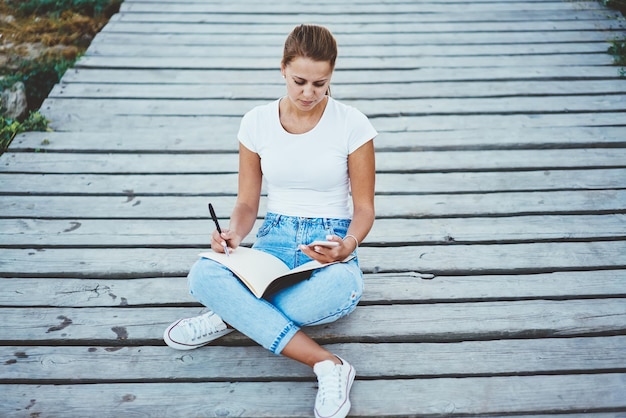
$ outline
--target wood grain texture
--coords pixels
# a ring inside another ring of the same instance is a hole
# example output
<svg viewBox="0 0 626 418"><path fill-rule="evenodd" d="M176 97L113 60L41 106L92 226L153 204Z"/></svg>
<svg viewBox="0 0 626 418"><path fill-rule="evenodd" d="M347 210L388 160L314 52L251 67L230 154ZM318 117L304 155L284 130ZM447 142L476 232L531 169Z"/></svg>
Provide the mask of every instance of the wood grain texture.
<svg viewBox="0 0 626 418"><path fill-rule="evenodd" d="M67 72L41 108L53 131L20 133L0 160L0 417L311 417L317 384L309 368L268 352L237 331L201 349L187 352L173 351L162 342L163 330L176 319L201 313L203 307L188 292L186 275L213 228L205 206L212 201L226 226L237 192L237 134L241 116L254 106L285 95L279 68L284 37L299 22L321 22L332 29L341 47L331 87L335 98L366 113L379 133L374 142L377 154L376 223L358 251L366 288L355 313L329 325L305 328L309 335L357 367L350 417L460 416L614 418L626 414L626 99L626 83L607 51L610 41L625 33L623 18L596 1L436 0L427 2L363 0L278 1L126 0L74 67ZM255 229L243 242L250 246L268 204L264 193Z"/></svg>

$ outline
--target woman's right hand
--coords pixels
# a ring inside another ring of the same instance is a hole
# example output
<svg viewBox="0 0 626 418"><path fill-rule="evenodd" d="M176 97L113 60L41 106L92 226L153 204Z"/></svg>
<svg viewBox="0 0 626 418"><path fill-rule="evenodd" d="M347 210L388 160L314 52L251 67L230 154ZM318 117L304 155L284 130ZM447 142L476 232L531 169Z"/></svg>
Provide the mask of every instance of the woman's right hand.
<svg viewBox="0 0 626 418"><path fill-rule="evenodd" d="M233 231L228 229L223 229L221 236L217 229L212 232L211 247L215 252L225 253L225 244L229 250L233 250L237 248L241 242L242 239Z"/></svg>

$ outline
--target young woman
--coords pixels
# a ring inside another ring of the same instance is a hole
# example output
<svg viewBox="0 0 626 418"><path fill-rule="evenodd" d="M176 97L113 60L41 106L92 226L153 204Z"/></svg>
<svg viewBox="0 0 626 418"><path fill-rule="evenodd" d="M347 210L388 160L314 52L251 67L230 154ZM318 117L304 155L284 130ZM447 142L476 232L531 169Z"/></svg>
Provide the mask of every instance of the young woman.
<svg viewBox="0 0 626 418"><path fill-rule="evenodd" d="M339 261L356 254L358 245L370 231L375 217L374 208L375 161L373 140L377 132L361 112L330 98L330 84L337 54L336 40L326 28L314 25L300 25L294 29L285 42L281 70L286 83L287 96L253 109L243 117L238 135L239 145L239 178L237 198L228 229L213 232L211 246L214 251L224 252L226 247L235 250L252 229L258 213L262 179L266 180L267 212L253 248L271 253L292 268L313 259L323 262ZM356 372L350 364L319 345L302 331L301 327L329 323L347 315L355 309L363 290L362 274L355 256L351 261L329 265L314 271L309 279L258 299L226 268L211 260L202 258L195 263L188 276L191 295L212 310L202 315L174 322L164 333L165 342L175 349L190 349L202 346L236 329L271 351L309 365L317 376L319 387L314 410L316 417L345 417L350 409L349 392ZM315 240L326 240L339 243L334 247L308 245Z"/></svg>

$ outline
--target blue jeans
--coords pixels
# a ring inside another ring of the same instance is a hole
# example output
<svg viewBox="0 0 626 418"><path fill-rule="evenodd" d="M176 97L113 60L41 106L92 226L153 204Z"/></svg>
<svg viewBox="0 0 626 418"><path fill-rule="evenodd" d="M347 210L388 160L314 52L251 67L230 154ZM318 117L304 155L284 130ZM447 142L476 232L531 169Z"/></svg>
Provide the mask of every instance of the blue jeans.
<svg viewBox="0 0 626 418"><path fill-rule="evenodd" d="M190 293L201 303L215 312L228 324L275 354L279 354L301 327L329 323L347 315L355 309L361 297L363 289L363 277L356 257L349 262L333 264L313 271L309 279L258 299L229 270L218 263L204 258L199 259L190 270L188 277ZM350 219L301 218L268 213L258 233L254 248L271 253L292 268L311 260L297 248L299 244L307 244L314 240L324 240L328 233L344 237L350 223Z"/></svg>

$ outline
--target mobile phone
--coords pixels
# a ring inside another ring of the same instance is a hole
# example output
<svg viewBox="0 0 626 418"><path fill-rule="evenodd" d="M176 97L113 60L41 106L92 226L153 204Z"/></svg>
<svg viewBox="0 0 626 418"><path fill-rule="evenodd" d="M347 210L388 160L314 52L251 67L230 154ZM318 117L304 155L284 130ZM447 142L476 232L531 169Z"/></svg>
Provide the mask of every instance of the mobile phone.
<svg viewBox="0 0 626 418"><path fill-rule="evenodd" d="M339 246L339 242L334 241L330 241L316 240L318 241L314 241L308 244L308 246L314 246L333 247Z"/></svg>

